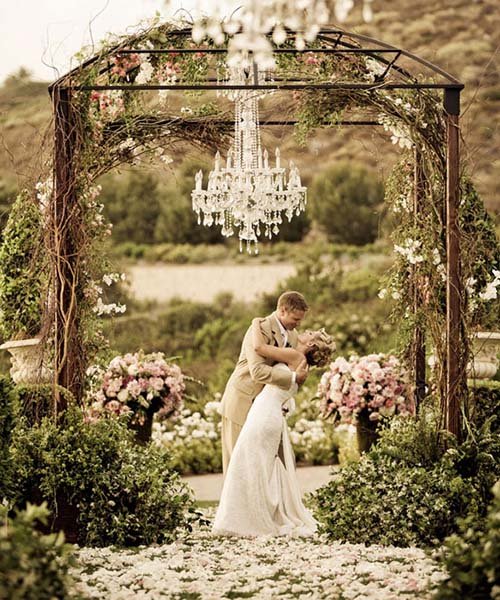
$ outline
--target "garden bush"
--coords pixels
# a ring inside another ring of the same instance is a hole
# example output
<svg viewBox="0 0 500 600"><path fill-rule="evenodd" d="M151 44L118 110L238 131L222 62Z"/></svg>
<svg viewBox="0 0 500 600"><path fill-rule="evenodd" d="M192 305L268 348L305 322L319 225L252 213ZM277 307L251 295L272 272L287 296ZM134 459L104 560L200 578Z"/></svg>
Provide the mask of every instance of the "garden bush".
<svg viewBox="0 0 500 600"><path fill-rule="evenodd" d="M73 563L70 546L64 543L64 536L60 534L42 535L36 526L39 522L47 522L48 510L43 506L28 505L26 510L19 511L11 518L7 518L7 508L0 505L0 598L8 600L63 600L74 596L70 595L71 580L68 572Z"/></svg>
<svg viewBox="0 0 500 600"><path fill-rule="evenodd" d="M12 473L11 464L9 456L9 449L15 418L15 401L16 397L13 384L10 378L1 376L0 379L0 501L8 495L12 484Z"/></svg>
<svg viewBox="0 0 500 600"><path fill-rule="evenodd" d="M487 518L484 524L471 517L460 523L460 532L449 537L445 541L442 556L443 563L448 573L448 578L444 580L435 596L435 600L454 600L458 598L467 598L467 600L481 600L487 598L500 598L500 480L494 487L494 498L489 508Z"/></svg>
<svg viewBox="0 0 500 600"><path fill-rule="evenodd" d="M45 417L39 425L30 426L23 417L13 432L11 455L15 470L16 488L12 499L17 506L23 506L31 500L46 501L51 512L51 525L57 524L58 504L62 501L78 510L79 542L93 546L118 545L135 545L165 542L172 539L178 527L190 527L190 522L195 519L194 502L188 490L171 467L169 455L162 449L152 444L144 447L135 445L125 424L116 419L103 419L95 423L85 422L80 409L72 408L67 410L62 421L58 424Z"/></svg>
<svg viewBox="0 0 500 600"><path fill-rule="evenodd" d="M354 543L392 545L404 547L412 545L434 545L456 529L457 517L478 511L479 495L470 481L462 479L449 464L440 464L431 470L421 467L406 467L387 457L363 456L358 463L351 463L343 467L338 477L325 486L319 489L315 496L315 515L320 523L321 531L326 533L331 539L348 541Z"/></svg>
<svg viewBox="0 0 500 600"><path fill-rule="evenodd" d="M492 423L491 428L495 433L500 433L500 381L486 381L470 389L471 420L477 427L481 427L489 418L495 416L495 420Z"/></svg>
<svg viewBox="0 0 500 600"><path fill-rule="evenodd" d="M43 418L53 415L53 388L52 384L19 384L15 386L15 392L17 403L19 407L19 414L24 416L28 423L32 425L40 423ZM72 393L62 386L57 386L63 402L68 406L75 403L75 399Z"/></svg>
<svg viewBox="0 0 500 600"><path fill-rule="evenodd" d="M332 241L349 244L362 245L373 242L377 238L379 217L377 213L383 201L384 193L382 184L376 177L361 165L344 161L318 174L314 179L310 188L311 208L312 217L328 235Z"/></svg>
<svg viewBox="0 0 500 600"><path fill-rule="evenodd" d="M459 445L453 437L437 431L433 422L422 417L418 420L395 418L387 429L382 431L380 441L356 463L349 464L341 470L339 476L317 491L314 497L316 516L321 524L321 528L331 539L343 539L354 542L392 544L399 546L418 545L434 545L458 530L460 519L467 517L483 520L491 495L491 486L500 475L500 440L489 429L488 422L480 431L472 429L466 440Z"/></svg>

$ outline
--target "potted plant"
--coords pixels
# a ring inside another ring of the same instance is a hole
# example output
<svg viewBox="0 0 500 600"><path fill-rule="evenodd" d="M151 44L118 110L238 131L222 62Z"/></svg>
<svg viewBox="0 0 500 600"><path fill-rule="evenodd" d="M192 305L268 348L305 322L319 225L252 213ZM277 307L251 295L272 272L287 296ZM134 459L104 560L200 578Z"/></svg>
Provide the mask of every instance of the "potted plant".
<svg viewBox="0 0 500 600"><path fill-rule="evenodd" d="M43 301L47 278L44 258L40 209L38 204L25 189L18 196L11 209L0 247L0 334L4 341L0 348L10 351L12 364L11 375L16 383L39 383L50 379L50 370L43 364L39 333L41 328Z"/></svg>
<svg viewBox="0 0 500 600"><path fill-rule="evenodd" d="M415 415L415 409L411 394L408 393L408 384L406 372L396 356L382 354L372 354L361 357L353 355L347 360L343 357L338 357L323 375L319 383L318 392L322 402L322 413L325 418L333 417L334 421L356 424L359 452L366 452L377 438L377 426L380 418L396 415Z"/></svg>
<svg viewBox="0 0 500 600"><path fill-rule="evenodd" d="M178 365L167 362L162 352L147 354L142 351L114 357L100 376L100 384L95 391L91 391L90 396L92 401L87 412L88 420L97 419L104 415L129 415L129 425L136 433L136 440L140 443L147 443L151 437L153 417L156 413L160 420L176 414L181 408L185 387L183 373Z"/></svg>

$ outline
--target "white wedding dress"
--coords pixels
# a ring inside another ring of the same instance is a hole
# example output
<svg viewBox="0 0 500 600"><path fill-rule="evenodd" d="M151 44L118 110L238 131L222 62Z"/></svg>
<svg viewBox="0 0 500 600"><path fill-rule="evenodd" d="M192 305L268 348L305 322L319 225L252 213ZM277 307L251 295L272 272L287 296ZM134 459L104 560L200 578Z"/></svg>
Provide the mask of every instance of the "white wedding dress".
<svg viewBox="0 0 500 600"><path fill-rule="evenodd" d="M281 535L302 536L312 535L316 529L316 522L310 513L303 505L295 469L295 460L289 436L287 424L282 411L283 404L292 399L290 391L285 391L273 385L266 385L254 400L231 456L212 530L215 535L257 536L264 535L277 536ZM279 363L279 368L289 369L287 365ZM281 441L282 451L278 457Z"/></svg>

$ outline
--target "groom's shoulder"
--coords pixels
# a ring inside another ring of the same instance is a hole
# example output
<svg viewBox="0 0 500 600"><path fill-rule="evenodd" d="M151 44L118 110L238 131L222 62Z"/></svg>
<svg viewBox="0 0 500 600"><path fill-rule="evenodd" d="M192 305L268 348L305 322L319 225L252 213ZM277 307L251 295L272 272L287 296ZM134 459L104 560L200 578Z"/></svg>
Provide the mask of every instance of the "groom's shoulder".
<svg viewBox="0 0 500 600"><path fill-rule="evenodd" d="M272 329L273 320L273 316L272 314L264 317L254 317L251 324L249 330L254 324L258 324L263 330Z"/></svg>

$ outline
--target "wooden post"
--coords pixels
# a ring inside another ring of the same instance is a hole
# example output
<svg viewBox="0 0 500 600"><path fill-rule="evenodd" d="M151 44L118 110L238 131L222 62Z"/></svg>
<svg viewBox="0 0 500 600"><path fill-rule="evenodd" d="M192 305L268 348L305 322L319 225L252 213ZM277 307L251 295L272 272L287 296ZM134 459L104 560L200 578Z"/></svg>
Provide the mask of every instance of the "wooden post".
<svg viewBox="0 0 500 600"><path fill-rule="evenodd" d="M447 262L446 311L446 324L445 407L445 427L459 438L461 431L460 395L466 388L466 378L463 341L461 334L462 308L462 297L463 293L460 272L460 233L458 215L460 198L459 181L459 129L460 91L452 88L446 88L444 94L444 107L446 112L447 164L446 199L446 240Z"/></svg>
<svg viewBox="0 0 500 600"><path fill-rule="evenodd" d="M426 373L425 350L425 334L420 324L416 324L414 331L413 342L413 350L412 355L415 380L415 393L414 391L415 404L417 411L426 394ZM418 217L422 210L424 190L424 173L422 165L422 158L419 148L415 146L414 161L414 188L413 207L414 219L418 221ZM413 296L414 314L416 315L422 302L422 291L414 279L413 290ZM418 265L415 265L415 275L418 269Z"/></svg>
<svg viewBox="0 0 500 600"><path fill-rule="evenodd" d="M66 88L54 87L53 92L53 105L55 126L54 177L54 198L52 220L52 248L54 263L53 279L54 283L54 382L68 389L79 399L81 398L83 378L81 371L83 363L82 356L81 337L78 330L77 316L76 289L79 277L78 268L78 237L76 233L82 224L77 222L80 212L77 205L75 188L76 182L76 173L77 137L75 116L72 109L70 91ZM65 401L54 384L54 396L56 412L66 409Z"/></svg>

